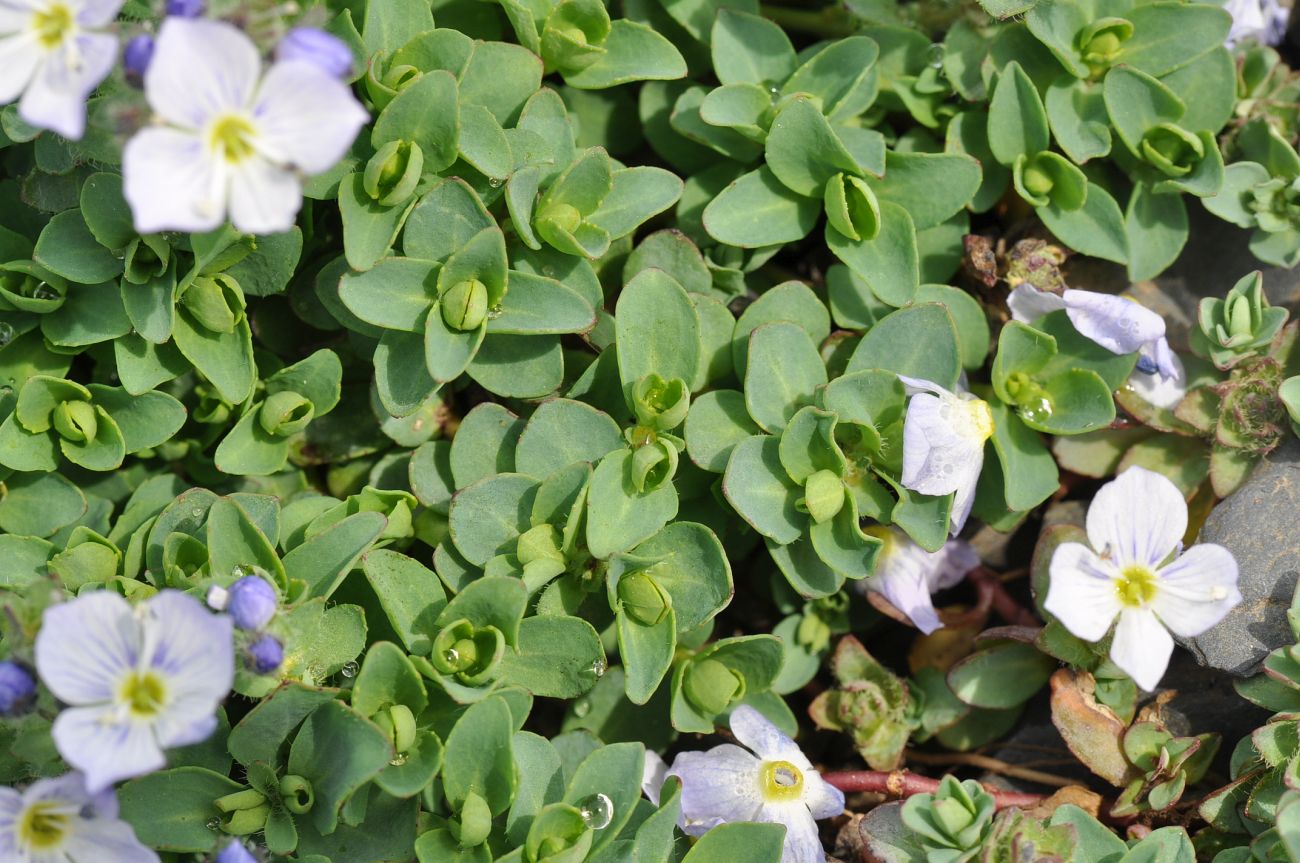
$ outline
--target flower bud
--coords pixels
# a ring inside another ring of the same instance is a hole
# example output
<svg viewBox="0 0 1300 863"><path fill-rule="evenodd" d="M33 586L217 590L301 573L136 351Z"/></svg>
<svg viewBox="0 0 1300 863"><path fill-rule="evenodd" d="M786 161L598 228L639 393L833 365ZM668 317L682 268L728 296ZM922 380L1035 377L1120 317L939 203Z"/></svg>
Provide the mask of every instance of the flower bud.
<svg viewBox="0 0 1300 863"><path fill-rule="evenodd" d="M242 291L233 279L225 275L208 277L198 276L180 298L181 304L203 328L215 333L231 333L244 317L244 299Z"/></svg>
<svg viewBox="0 0 1300 863"><path fill-rule="evenodd" d="M251 670L258 674L268 674L278 669L283 662L284 656L283 646L278 639L268 634L264 634L248 646L246 653L247 664Z"/></svg>
<svg viewBox="0 0 1300 863"><path fill-rule="evenodd" d="M285 806L289 811L295 814L304 814L310 811L314 803L314 791L310 782L303 777L297 775L289 774L281 778L279 785L279 790Z"/></svg>
<svg viewBox="0 0 1300 863"><path fill-rule="evenodd" d="M259 631L271 621L277 610L278 599L274 589L263 577L256 575L248 575L234 582L227 591L225 609L230 615L236 627L250 631Z"/></svg>
<svg viewBox="0 0 1300 863"><path fill-rule="evenodd" d="M496 627L489 625L476 628L467 620L462 618L446 625L435 637L430 658L431 664L441 673L451 675L465 685L479 685L491 679L505 650L505 642L502 634Z"/></svg>
<svg viewBox="0 0 1300 863"><path fill-rule="evenodd" d="M423 171L423 153L418 144L411 141L390 141L379 149L370 159L363 174L363 187L366 193L381 206L396 206L408 200L415 192Z"/></svg>
<svg viewBox="0 0 1300 863"><path fill-rule="evenodd" d="M634 409L638 424L662 431L669 431L681 424L685 419L690 407L690 392L686 383L678 377L667 381L655 372L637 380L633 387Z"/></svg>
<svg viewBox="0 0 1300 863"><path fill-rule="evenodd" d="M842 480L835 472L823 468L808 478L805 484L805 495L802 507L816 523L821 523L834 517L842 508L845 502L846 489Z"/></svg>
<svg viewBox="0 0 1300 863"><path fill-rule="evenodd" d="M134 285L142 285L150 280L163 276L167 271L171 255L171 246L158 235L147 235L130 240L124 252L124 279Z"/></svg>
<svg viewBox="0 0 1300 863"><path fill-rule="evenodd" d="M396 753L405 753L415 745L417 728L414 716L409 707L401 704L395 704L371 717L393 744Z"/></svg>
<svg viewBox="0 0 1300 863"><path fill-rule="evenodd" d="M685 673L683 684L683 692L689 702L704 714L714 716L721 713L729 706L744 697L746 690L746 681L739 672L715 659L707 659L692 663Z"/></svg>
<svg viewBox="0 0 1300 863"><path fill-rule="evenodd" d="M345 81L351 74L354 60L351 50L344 41L326 31L310 27L297 27L289 31L276 47L275 60L282 62L300 61L311 63L331 75Z"/></svg>
<svg viewBox="0 0 1300 863"><path fill-rule="evenodd" d="M1125 19L1114 17L1098 18L1082 30L1077 37L1081 58L1097 76L1112 65L1123 43L1131 37L1134 31L1132 23Z"/></svg>
<svg viewBox="0 0 1300 863"><path fill-rule="evenodd" d="M661 488L672 480L676 472L679 461L679 452L671 441L661 438L634 449L629 467L632 484L638 493L647 493Z"/></svg>
<svg viewBox="0 0 1300 863"><path fill-rule="evenodd" d="M64 439L78 443L96 439L98 431L98 420L95 408L91 403L84 401L63 401L58 404L51 415L52 423L58 434Z"/></svg>
<svg viewBox="0 0 1300 863"><path fill-rule="evenodd" d="M1205 145L1199 137L1171 123L1162 123L1148 131L1141 142L1140 149L1144 159L1169 177L1181 177L1191 173L1205 155Z"/></svg>
<svg viewBox="0 0 1300 863"><path fill-rule="evenodd" d="M478 279L467 279L454 285L446 291L440 299L441 313L444 321L448 327L460 331L476 330L483 322L488 312L488 294L486 285Z"/></svg>
<svg viewBox="0 0 1300 863"><path fill-rule="evenodd" d="M31 261L14 261L0 266L0 310L17 310L42 314L52 312L63 305L68 289L66 281Z"/></svg>
<svg viewBox="0 0 1300 863"><path fill-rule="evenodd" d="M234 841L225 846L216 856L214 863L257 863L256 857L240 842Z"/></svg>
<svg viewBox="0 0 1300 863"><path fill-rule="evenodd" d="M206 9L205 0L166 0L164 9L166 15L175 17L192 19L201 17Z"/></svg>
<svg viewBox="0 0 1300 863"><path fill-rule="evenodd" d="M479 794L471 791L467 795L461 808L459 821L458 840L462 848L472 848L483 844L491 833L492 815L487 803Z"/></svg>
<svg viewBox="0 0 1300 863"><path fill-rule="evenodd" d="M655 626L664 620L672 606L671 596L663 589L653 577L645 571L632 573L621 578L617 586L617 593L621 609L635 621L645 626Z"/></svg>
<svg viewBox="0 0 1300 863"><path fill-rule="evenodd" d="M125 76L128 83L137 88L142 88L144 76L153 57L155 49L155 39L149 34L139 34L129 40L124 48L123 57L123 67Z"/></svg>
<svg viewBox="0 0 1300 863"><path fill-rule="evenodd" d="M282 391L271 394L259 408L258 421L263 430L275 437L287 437L304 430L314 417L314 407L310 401L298 393L290 391Z"/></svg>
<svg viewBox="0 0 1300 863"><path fill-rule="evenodd" d="M36 693L36 684L34 678L26 669L12 661L2 661L0 665L0 716L9 716L14 714L28 702Z"/></svg>
<svg viewBox="0 0 1300 863"><path fill-rule="evenodd" d="M566 234L573 234L582 223L582 214L576 207L565 203L556 203L549 206L538 215L538 226L539 230L552 228Z"/></svg>

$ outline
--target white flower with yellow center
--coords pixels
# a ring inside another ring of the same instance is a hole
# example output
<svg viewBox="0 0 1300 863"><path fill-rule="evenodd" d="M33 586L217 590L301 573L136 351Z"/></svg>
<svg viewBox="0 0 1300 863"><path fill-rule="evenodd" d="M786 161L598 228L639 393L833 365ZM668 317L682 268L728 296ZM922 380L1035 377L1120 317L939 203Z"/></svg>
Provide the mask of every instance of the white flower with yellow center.
<svg viewBox="0 0 1300 863"><path fill-rule="evenodd" d="M943 627L931 599L932 593L954 586L980 564L979 556L969 544L961 540L950 540L936 552L929 552L897 528L879 525L866 528L864 532L883 540L872 577L857 582L859 591L880 594L896 609L904 614L916 628L927 634Z"/></svg>
<svg viewBox="0 0 1300 863"><path fill-rule="evenodd" d="M987 403L968 392L953 393L934 383L899 375L911 397L904 422L902 486L922 494L939 496L953 494L949 535L956 535L964 526L973 505L977 484L983 465L985 443L994 433L994 422Z"/></svg>
<svg viewBox="0 0 1300 863"><path fill-rule="evenodd" d="M0 0L0 105L19 99L18 114L26 123L39 128L52 130L69 139L79 139L84 133L87 98L112 69L117 53L117 38L99 31L114 22L123 0Z"/></svg>
<svg viewBox="0 0 1300 863"><path fill-rule="evenodd" d="M166 763L163 750L206 740L217 727L215 711L230 690L234 675L233 627L228 616L211 614L198 600L177 591L166 590L134 608L120 595L106 591L92 592L46 610L35 647L37 671L51 692L68 707L57 716L51 734L63 760L84 773L88 790L94 794L117 781L161 769Z"/></svg>
<svg viewBox="0 0 1300 863"><path fill-rule="evenodd" d="M784 824L786 832L782 863L821 863L825 858L815 821L844 812L844 794L822 780L797 745L752 707L743 704L732 712L729 724L734 735L746 748L726 743L704 752L684 752L678 755L667 775L678 777L681 782L681 823L688 834L701 835L718 824L734 822L763 822Z"/></svg>
<svg viewBox="0 0 1300 863"><path fill-rule="evenodd" d="M59 777L38 780L21 792L9 787L0 787L0 859L9 863L130 863L158 863L159 856L139 842L130 826L118 819L118 803L112 789L91 795L86 788L84 778L80 773L72 772Z"/></svg>
<svg viewBox="0 0 1300 863"><path fill-rule="evenodd" d="M162 124L144 129L127 143L123 157L124 192L140 234L168 230L197 232L213 230L229 219L240 232L265 234L291 229L302 201L301 176L329 171L347 151L369 116L346 85L311 61L291 59L274 63L263 77L258 50L247 36L227 23L172 18L163 22L145 78L145 96Z"/></svg>
<svg viewBox="0 0 1300 863"><path fill-rule="evenodd" d="M1185 499L1172 482L1160 474L1138 467L1131 467L1097 493L1087 513L1086 529L1091 548L1080 543L1064 543L1057 548L1050 563L1050 584L1045 606L1073 635L1093 643L1104 637L1118 617L1109 658L1144 690L1154 690L1163 675L1175 644L1169 632L1187 638L1199 635L1214 626L1243 599L1237 587L1238 567L1231 553L1222 546L1205 543L1182 552L1181 542L1188 526Z"/></svg>

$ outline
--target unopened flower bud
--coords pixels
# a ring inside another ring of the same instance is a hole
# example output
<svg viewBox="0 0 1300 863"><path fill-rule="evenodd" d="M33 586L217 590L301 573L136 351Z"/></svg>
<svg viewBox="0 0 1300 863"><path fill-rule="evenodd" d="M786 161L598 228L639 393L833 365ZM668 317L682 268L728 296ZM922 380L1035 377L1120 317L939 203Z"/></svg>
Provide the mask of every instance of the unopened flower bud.
<svg viewBox="0 0 1300 863"><path fill-rule="evenodd" d="M247 661L251 670L258 674L268 674L279 668L284 658L283 646L276 638L268 634L263 634L247 648Z"/></svg>
<svg viewBox="0 0 1300 863"><path fill-rule="evenodd" d="M94 440L98 433L98 420L94 406L86 401L63 401L52 412L52 422L57 433L64 439L75 442L82 442Z"/></svg>
<svg viewBox="0 0 1300 863"><path fill-rule="evenodd" d="M655 626L665 618L671 608L671 598L656 581L647 572L634 572L620 579L617 586L617 593L623 611L636 622L646 626Z"/></svg>
<svg viewBox="0 0 1300 863"><path fill-rule="evenodd" d="M238 628L250 631L258 631L265 627L276 614L278 599L273 587L264 579L257 575L250 575L239 579L231 585L227 592L225 608Z"/></svg>
<svg viewBox="0 0 1300 863"><path fill-rule="evenodd" d="M192 19L201 17L206 9L205 0L166 0L165 7L165 14L169 16Z"/></svg>
<svg viewBox="0 0 1300 863"><path fill-rule="evenodd" d="M458 331L476 330L486 317L488 310L488 294L486 285L478 279L467 279L454 285L445 292L440 301L442 317L447 326Z"/></svg>
<svg viewBox="0 0 1300 863"><path fill-rule="evenodd" d="M746 689L745 679L739 672L717 660L707 659L692 664L686 672L683 683L683 691L688 701L706 715L716 715L725 710L728 706L744 697Z"/></svg>
<svg viewBox="0 0 1300 863"><path fill-rule="evenodd" d="M311 402L298 393L290 391L282 391L270 395L259 410L258 422L266 433L276 437L287 437L303 430L311 421L314 415L314 407Z"/></svg>
<svg viewBox="0 0 1300 863"><path fill-rule="evenodd" d="M147 34L140 34L129 40L124 48L123 57L123 68L127 82L133 86L139 88L143 87L144 76L153 57L155 49L155 42L153 37Z"/></svg>
<svg viewBox="0 0 1300 863"><path fill-rule="evenodd" d="M37 685L31 674L21 666L11 661L2 661L0 665L0 716L11 716L35 695Z"/></svg>
<svg viewBox="0 0 1300 863"><path fill-rule="evenodd" d="M837 515L844 505L846 490L843 482L838 475L831 471L823 469L810 476L805 484L805 494L803 506L815 523L825 522Z"/></svg>
<svg viewBox="0 0 1300 863"><path fill-rule="evenodd" d="M311 63L336 78L345 79L351 75L354 60L351 50L343 40L323 30L310 27L298 27L289 31L276 47L275 58L279 62L298 61Z"/></svg>

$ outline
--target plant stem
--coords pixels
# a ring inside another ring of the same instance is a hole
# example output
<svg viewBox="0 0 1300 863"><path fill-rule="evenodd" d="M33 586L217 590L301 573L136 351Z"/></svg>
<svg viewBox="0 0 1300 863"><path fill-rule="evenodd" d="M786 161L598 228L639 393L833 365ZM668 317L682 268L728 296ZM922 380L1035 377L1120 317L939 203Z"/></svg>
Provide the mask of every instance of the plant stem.
<svg viewBox="0 0 1300 863"><path fill-rule="evenodd" d="M1076 780L1026 767L1011 764L996 758L975 753L928 753L908 750L906 756L908 760L923 764L936 765L961 765L975 767L1035 783L1055 787L1063 787L1079 784Z"/></svg>
<svg viewBox="0 0 1300 863"><path fill-rule="evenodd" d="M854 21L845 11L835 6L827 6L820 10L793 9L788 7L769 4L762 4L761 14L786 29L810 34L825 38L842 38L853 34L857 29Z"/></svg>
<svg viewBox="0 0 1300 863"><path fill-rule="evenodd" d="M1006 589L1000 577L989 569L981 566L971 572L969 577L982 591L987 590L990 596L992 607L996 614L1010 625L1035 627L1042 626L1041 622L1033 612L1023 607Z"/></svg>
<svg viewBox="0 0 1300 863"><path fill-rule="evenodd" d="M822 779L843 792L870 792L883 794L892 799L902 799L917 794L935 792L939 786L939 780L914 774L904 770L892 771L840 771L822 774ZM997 808L1028 807L1035 805L1045 799L1047 795L1006 791L988 786L983 786L994 797Z"/></svg>

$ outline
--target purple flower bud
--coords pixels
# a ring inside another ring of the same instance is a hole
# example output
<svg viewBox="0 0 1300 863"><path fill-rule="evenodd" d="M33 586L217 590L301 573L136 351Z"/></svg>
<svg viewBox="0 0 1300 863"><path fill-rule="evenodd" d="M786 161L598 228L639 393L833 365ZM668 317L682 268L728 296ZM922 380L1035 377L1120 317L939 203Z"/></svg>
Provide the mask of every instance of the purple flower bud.
<svg viewBox="0 0 1300 863"><path fill-rule="evenodd" d="M25 668L11 661L2 661L0 665L0 716L13 714L20 707L34 696L36 689L36 684L32 676Z"/></svg>
<svg viewBox="0 0 1300 863"><path fill-rule="evenodd" d="M257 863L256 859L253 855L242 843L235 841L229 844L218 853L215 859L214 863Z"/></svg>
<svg viewBox="0 0 1300 863"><path fill-rule="evenodd" d="M268 674L278 668L283 661L284 656L282 644L274 637L268 634L264 634L247 647L247 659L249 667L257 674Z"/></svg>
<svg viewBox="0 0 1300 863"><path fill-rule="evenodd" d="M206 7L205 0L166 0L165 7L165 13L170 16L193 19L200 17L204 14Z"/></svg>
<svg viewBox="0 0 1300 863"><path fill-rule="evenodd" d="M155 51L155 42L152 36L145 34L135 36L129 40L124 49L123 60L123 67L127 81L134 86L139 87L143 86L143 79Z"/></svg>
<svg viewBox="0 0 1300 863"><path fill-rule="evenodd" d="M251 631L261 630L275 615L278 602L275 591L266 580L256 575L250 575L239 579L230 586L226 602L226 609L238 628Z"/></svg>
<svg viewBox="0 0 1300 863"><path fill-rule="evenodd" d="M276 50L276 60L281 61L300 61L312 63L333 76L342 79L348 76L352 69L354 58L348 45L336 36L316 28L299 27L291 30L280 42Z"/></svg>

